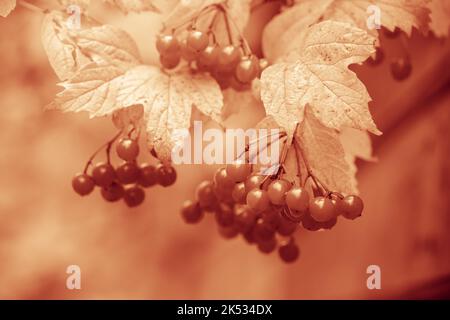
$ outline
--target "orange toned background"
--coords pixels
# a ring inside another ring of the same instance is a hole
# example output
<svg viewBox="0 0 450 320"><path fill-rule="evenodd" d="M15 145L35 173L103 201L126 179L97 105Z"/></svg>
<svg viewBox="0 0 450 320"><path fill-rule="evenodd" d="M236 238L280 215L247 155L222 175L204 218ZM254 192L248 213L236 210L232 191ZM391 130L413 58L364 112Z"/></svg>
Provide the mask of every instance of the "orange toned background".
<svg viewBox="0 0 450 320"><path fill-rule="evenodd" d="M200 181L211 177L214 168L203 166L178 167L179 178L176 185L168 189L157 187L148 191L145 204L136 209L127 209L123 203L111 204L103 202L98 193L82 199L71 190L71 175L81 170L90 154L116 132L109 118L91 120L85 115L42 111L58 90L56 77L50 67L40 42L39 31L42 16L19 7L11 16L0 21L0 298L15 299L136 298L140 299L259 298L275 299L320 298L383 298L412 297L424 287L432 291L444 283L442 278L450 274L450 96L449 88L450 42L416 34L404 43L413 60L413 74L406 82L398 83L390 77L388 61L404 52L399 40L381 39L388 58L380 67L357 66L355 70L366 85L374 101L370 106L377 124L385 135L373 139L377 163L360 163L359 182L366 209L363 218L353 221L341 220L332 231L314 233L302 230L297 234L302 256L294 265L284 265L275 254L266 257L244 243L243 239L225 240L218 235L215 223L210 217L197 226L185 225L178 213L183 200L193 197L193 190ZM160 23L156 15L148 14L127 16L93 8L93 13L99 20L123 27L136 38L146 62L156 63L154 38ZM69 291L65 286L67 265L80 265L82 273L82 291ZM380 265L382 274L382 290L369 291L366 286L366 267L372 264ZM257 38L268 12L257 9L247 30L251 38ZM236 122L251 124L255 113L262 116L262 110L250 110L244 107Z"/></svg>

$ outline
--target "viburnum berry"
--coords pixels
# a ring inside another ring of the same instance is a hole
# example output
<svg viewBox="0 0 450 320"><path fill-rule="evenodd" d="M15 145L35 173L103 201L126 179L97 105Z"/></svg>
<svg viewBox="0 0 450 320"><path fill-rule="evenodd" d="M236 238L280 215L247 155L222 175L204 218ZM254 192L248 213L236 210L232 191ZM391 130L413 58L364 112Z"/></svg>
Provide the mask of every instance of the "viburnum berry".
<svg viewBox="0 0 450 320"><path fill-rule="evenodd" d="M294 187L287 192L286 191L285 197L285 201L288 208L295 211L303 212L307 210L309 203L309 195L305 188L299 187Z"/></svg>
<svg viewBox="0 0 450 320"><path fill-rule="evenodd" d="M217 60L217 66L219 71L226 72L231 72L235 68L238 63L240 58L240 54L239 49L234 46L230 45L222 48L219 52Z"/></svg>
<svg viewBox="0 0 450 320"><path fill-rule="evenodd" d="M269 208L269 209L261 213L260 217L267 223L271 225L274 229L277 229L279 225L281 220L281 216L279 211L280 210L276 209Z"/></svg>
<svg viewBox="0 0 450 320"><path fill-rule="evenodd" d="M239 231L236 226L232 225L231 226L225 227L223 227L219 226L219 234L226 239L231 239L235 237L239 234Z"/></svg>
<svg viewBox="0 0 450 320"><path fill-rule="evenodd" d="M406 79L411 75L412 69L412 65L410 60L408 56L404 58L400 58L392 62L390 66L391 72L393 77L398 81L402 81Z"/></svg>
<svg viewBox="0 0 450 320"><path fill-rule="evenodd" d="M155 166L145 163L140 165L140 171L139 175L138 182L142 187L147 188L152 186L158 183L157 178L156 170Z"/></svg>
<svg viewBox="0 0 450 320"><path fill-rule="evenodd" d="M256 221L255 227L254 225L253 229L253 233L256 241L265 241L269 240L274 237L276 229L269 223L260 218Z"/></svg>
<svg viewBox="0 0 450 320"><path fill-rule="evenodd" d="M332 219L336 216L335 208L330 198L320 196L312 199L309 204L309 212L312 218L318 222L324 222L328 221Z"/></svg>
<svg viewBox="0 0 450 320"><path fill-rule="evenodd" d="M178 52L180 48L179 42L175 36L171 34L161 34L157 36L156 45L156 47L159 53L162 55L170 54Z"/></svg>
<svg viewBox="0 0 450 320"><path fill-rule="evenodd" d="M320 229L325 229L329 230L333 228L337 223L337 217L335 217L325 222L320 222L319 225Z"/></svg>
<svg viewBox="0 0 450 320"><path fill-rule="evenodd" d="M341 200L340 206L341 212L341 213L345 218L353 220L360 216L361 216L364 206L362 199L359 197L354 195L350 195Z"/></svg>
<svg viewBox="0 0 450 320"><path fill-rule="evenodd" d="M178 66L179 62L180 64L181 58L180 53L174 53L176 54L172 54L162 55L160 57L160 62L163 67L167 69L173 69Z"/></svg>
<svg viewBox="0 0 450 320"><path fill-rule="evenodd" d="M297 229L299 224L288 220L286 218L282 218L281 217L280 222L278 225L277 231L280 235L285 236L289 236L293 234Z"/></svg>
<svg viewBox="0 0 450 320"><path fill-rule="evenodd" d="M257 212L262 212L268 209L270 205L270 201L266 191L258 188L256 188L249 191L246 198L247 204L249 207Z"/></svg>
<svg viewBox="0 0 450 320"><path fill-rule="evenodd" d="M112 184L108 186L101 189L101 194L104 199L109 202L115 202L119 200L123 197L124 193L124 189L122 185L116 182L113 182Z"/></svg>
<svg viewBox="0 0 450 320"><path fill-rule="evenodd" d="M196 51L201 51L205 49L208 45L209 43L209 39L207 34L201 31L197 30L194 30L190 31L187 37L187 46L192 49Z"/></svg>
<svg viewBox="0 0 450 320"><path fill-rule="evenodd" d="M198 56L198 52L187 46L187 40L185 39L181 41L180 46L180 51L181 57L185 60L189 62L196 60Z"/></svg>
<svg viewBox="0 0 450 320"><path fill-rule="evenodd" d="M228 227L234 224L234 213L231 207L225 204L220 204L217 210L216 209L215 217L217 224L223 227Z"/></svg>
<svg viewBox="0 0 450 320"><path fill-rule="evenodd" d="M116 150L117 154L122 160L127 161L135 161L139 153L139 145L137 141L129 138L123 138L118 141L118 142L116 146Z"/></svg>
<svg viewBox="0 0 450 320"><path fill-rule="evenodd" d="M215 196L213 183L210 181L202 181L197 187L195 192L196 196L196 198L200 206L200 207L205 209L210 208L214 205L217 200L216 196Z"/></svg>
<svg viewBox="0 0 450 320"><path fill-rule="evenodd" d="M217 170L214 176L214 183L221 192L224 189L231 189L234 185L234 181L229 178L226 168L225 169L224 167ZM230 193L231 195L231 190Z"/></svg>
<svg viewBox="0 0 450 320"><path fill-rule="evenodd" d="M202 64L207 67L212 67L216 65L217 63L218 56L219 52L219 48L215 45L209 45L211 46L207 46L204 50L199 53L198 57L197 62L201 61Z"/></svg>
<svg viewBox="0 0 450 320"><path fill-rule="evenodd" d="M232 192L232 196L233 200L237 203L242 204L246 203L246 197L247 193L246 192L245 183L243 182L241 182L234 185Z"/></svg>
<svg viewBox="0 0 450 320"><path fill-rule="evenodd" d="M244 83L238 80L235 75L231 75L233 76L230 76L230 87L234 89L236 91L240 92L248 90L251 88L251 84L249 83Z"/></svg>
<svg viewBox="0 0 450 320"><path fill-rule="evenodd" d="M251 173L252 168L251 164L246 163L243 161L238 160L233 163L226 166L226 171L228 178L234 182L242 182L246 180L247 178Z"/></svg>
<svg viewBox="0 0 450 320"><path fill-rule="evenodd" d="M236 79L242 83L249 83L257 77L259 73L259 61L254 59L253 57L243 57L241 59L236 67L235 73Z"/></svg>
<svg viewBox="0 0 450 320"><path fill-rule="evenodd" d="M137 186L130 186L132 187L127 187L124 192L123 198L128 207L135 207L141 205L145 198L145 193L144 191L141 187Z"/></svg>
<svg viewBox="0 0 450 320"><path fill-rule="evenodd" d="M320 223L315 220L308 214L307 214L305 215L304 215L301 221L303 228L309 231L316 231L320 229L321 229Z"/></svg>
<svg viewBox="0 0 450 320"><path fill-rule="evenodd" d="M135 183L138 181L140 174L140 170L136 163L134 162L124 162L124 163L117 167L116 170L116 175L119 182L123 184L130 184Z"/></svg>
<svg viewBox="0 0 450 320"><path fill-rule="evenodd" d="M81 174L77 174L72 180L72 186L75 192L80 195L83 196L90 194L93 190L95 186L95 182L94 182L93 178L86 174L82 173Z"/></svg>
<svg viewBox="0 0 450 320"><path fill-rule="evenodd" d="M271 239L263 241L259 241L257 244L258 249L263 253L268 254L273 252L274 251L275 251L277 245L277 241L275 237L271 238Z"/></svg>
<svg viewBox="0 0 450 320"><path fill-rule="evenodd" d="M292 185L290 182L284 179L279 179L272 181L269 185L267 190L268 194L268 196L272 204L279 206L285 205L285 196L287 192L291 189Z"/></svg>
<svg viewBox="0 0 450 320"><path fill-rule="evenodd" d="M177 175L176 171L172 166L168 165L159 164L156 169L157 180L160 185L164 187L167 187L173 185L176 181Z"/></svg>
<svg viewBox="0 0 450 320"><path fill-rule="evenodd" d="M245 205L239 205L241 206L236 206L234 210L235 216L235 223L238 228L240 232L245 233L251 230L254 226L256 222L257 218L257 217L256 213Z"/></svg>
<svg viewBox="0 0 450 320"><path fill-rule="evenodd" d="M190 200L186 200L183 204L181 211L181 214L185 222L189 224L193 224L197 223L203 218L204 214L198 202L194 202Z"/></svg>
<svg viewBox="0 0 450 320"><path fill-rule="evenodd" d="M250 175L245 181L245 187L247 191L249 191L256 188L260 188L260 187L263 182L265 178L265 177L261 175L253 174L254 175Z"/></svg>
<svg viewBox="0 0 450 320"><path fill-rule="evenodd" d="M100 162L102 163L97 163L94 167L92 171L92 176L95 183L97 185L101 187L106 187L112 184L116 177L115 171L111 164Z"/></svg>
<svg viewBox="0 0 450 320"><path fill-rule="evenodd" d="M295 262L298 258L300 253L300 251L298 247L295 243L293 239L290 239L289 241L280 245L278 252L280 257L284 262L289 263Z"/></svg>

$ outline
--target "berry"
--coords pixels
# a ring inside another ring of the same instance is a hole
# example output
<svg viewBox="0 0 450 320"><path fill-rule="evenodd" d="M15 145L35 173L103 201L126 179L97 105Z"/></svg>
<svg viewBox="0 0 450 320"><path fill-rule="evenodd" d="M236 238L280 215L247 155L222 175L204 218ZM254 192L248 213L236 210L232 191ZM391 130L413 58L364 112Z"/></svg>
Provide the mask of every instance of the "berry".
<svg viewBox="0 0 450 320"><path fill-rule="evenodd" d="M221 168L216 171L216 172L214 176L214 183L220 192L221 191L225 189L231 189L234 185L234 181L231 180L228 176L226 168Z"/></svg>
<svg viewBox="0 0 450 320"><path fill-rule="evenodd" d="M268 223L261 218L257 220L255 225L253 229L253 234L256 241L265 241L269 240L274 237L275 233L275 228L269 223Z"/></svg>
<svg viewBox="0 0 450 320"><path fill-rule="evenodd" d="M318 223L320 229L325 229L329 230L333 228L337 223L337 217L335 217L329 220L330 221L322 222Z"/></svg>
<svg viewBox="0 0 450 320"><path fill-rule="evenodd" d="M72 186L75 192L80 195L83 196L90 194L93 190L95 186L95 182L94 181L89 175L85 174L77 174L72 180Z"/></svg>
<svg viewBox="0 0 450 320"><path fill-rule="evenodd" d="M129 184L134 183L138 181L140 175L140 171L138 167L135 162L125 162L116 168L116 175L119 182L123 184Z"/></svg>
<svg viewBox="0 0 450 320"><path fill-rule="evenodd" d="M306 189L299 187L294 187L286 193L285 198L286 205L287 205L289 209L296 211L303 212L307 210L308 206L309 199L309 195L306 190Z"/></svg>
<svg viewBox="0 0 450 320"><path fill-rule="evenodd" d="M285 195L290 189L292 185L289 181L282 179L278 180L275 180L270 183L267 190L269 198L272 204L276 205L281 206L285 204Z"/></svg>
<svg viewBox="0 0 450 320"><path fill-rule="evenodd" d="M208 45L209 42L208 35L198 30L194 30L190 31L187 37L187 46L193 50L197 51L201 51L205 49Z"/></svg>
<svg viewBox="0 0 450 320"><path fill-rule="evenodd" d="M160 185L164 187L167 187L172 185L175 183L177 176L176 170L171 166L167 166L162 164L159 164L156 169L157 180Z"/></svg>
<svg viewBox="0 0 450 320"><path fill-rule="evenodd" d="M262 212L268 209L270 205L270 201L266 191L256 188L249 191L246 198L247 202L247 205L252 209L258 212Z"/></svg>
<svg viewBox="0 0 450 320"><path fill-rule="evenodd" d="M226 167L226 171L228 178L234 182L242 182L246 180L246 179L251 173L252 168L250 164L248 164L243 161L236 161L236 162L232 164L228 164Z"/></svg>
<svg viewBox="0 0 450 320"><path fill-rule="evenodd" d="M341 213L345 218L353 220L360 216L361 216L364 206L362 199L359 197L354 195L350 195L341 200L340 207L342 211L341 212Z"/></svg>
<svg viewBox="0 0 450 320"><path fill-rule="evenodd" d="M236 91L240 92L245 91L250 89L251 87L250 83L243 83L240 81L239 81L234 75L230 77L230 86Z"/></svg>
<svg viewBox="0 0 450 320"><path fill-rule="evenodd" d="M302 225L304 229L311 231L316 231L320 229L321 228L320 223L316 221L308 214L302 218Z"/></svg>
<svg viewBox="0 0 450 320"><path fill-rule="evenodd" d="M284 218L281 218L277 230L278 233L283 236L289 236L291 235L297 230L298 224L294 222L288 220Z"/></svg>
<svg viewBox="0 0 450 320"><path fill-rule="evenodd" d="M247 195L244 182L239 182L241 183L237 183L233 188L232 192L232 196L233 200L237 203L242 204L246 203L246 195Z"/></svg>
<svg viewBox="0 0 450 320"><path fill-rule="evenodd" d="M281 216L278 210L274 210L268 209L270 210L267 210L261 214L261 217L264 221L265 222L269 224L275 229L277 229L279 225L281 220Z"/></svg>
<svg viewBox="0 0 450 320"><path fill-rule="evenodd" d="M216 212L215 216L217 224L223 227L228 227L234 224L234 213L230 206L223 204L221 204Z"/></svg>
<svg viewBox="0 0 450 320"><path fill-rule="evenodd" d="M308 210L303 211L299 211L291 209L290 209L287 207L285 207L282 211L282 213L283 217L290 221L298 223L299 222L300 222L305 215L307 211Z"/></svg>
<svg viewBox="0 0 450 320"><path fill-rule="evenodd" d="M407 79L410 75L412 71L412 66L411 62L409 58L400 58L391 63L390 69L391 67L391 72L393 76L397 81L401 81Z"/></svg>
<svg viewBox="0 0 450 320"><path fill-rule="evenodd" d="M95 183L97 185L101 187L106 187L112 184L116 177L114 168L109 164L107 163L99 163L97 164L96 164L92 171L92 176Z"/></svg>
<svg viewBox="0 0 450 320"><path fill-rule="evenodd" d="M240 61L236 67L235 73L236 79L242 83L249 83L258 76L259 70L259 61L255 59L252 57L243 57Z"/></svg>
<svg viewBox="0 0 450 320"><path fill-rule="evenodd" d="M255 212L247 207L248 206L236 206L234 212L235 210L235 223L240 232L245 233L251 231L255 224L257 219L257 216Z"/></svg>
<svg viewBox="0 0 450 320"><path fill-rule="evenodd" d="M185 60L189 62L196 60L196 59L198 55L197 51L194 50L187 46L187 42L186 39L185 39L181 41L180 45L180 49L181 57Z"/></svg>
<svg viewBox="0 0 450 320"><path fill-rule="evenodd" d="M265 241L261 241L257 243L257 246L259 250L263 253L267 254L271 253L276 249L277 243L276 239L274 237L270 239Z"/></svg>
<svg viewBox="0 0 450 320"><path fill-rule="evenodd" d="M231 45L228 46L224 47L220 50L220 51L218 55L217 62L218 69L223 72L231 72L236 66L239 63L240 55L239 49Z"/></svg>
<svg viewBox="0 0 450 320"><path fill-rule="evenodd" d="M300 252L298 247L292 239L290 241L286 243L281 245L278 250L280 258L285 262L287 263L291 263L297 260L299 256Z"/></svg>
<svg viewBox="0 0 450 320"><path fill-rule="evenodd" d="M260 187L263 182L265 178L264 176L260 175L252 175L248 177L245 182L245 187L247 191L249 191L256 188L260 188Z"/></svg>
<svg viewBox="0 0 450 320"><path fill-rule="evenodd" d="M167 69L172 69L176 67L177 67L180 62L181 58L180 53L173 53L175 54L161 55L160 58L160 62L163 67Z"/></svg>
<svg viewBox="0 0 450 320"><path fill-rule="evenodd" d="M213 67L217 62L218 55L219 53L219 49L217 46L213 45L211 46L207 46L204 50L200 52L197 62L201 61L201 64L207 67Z"/></svg>
<svg viewBox="0 0 450 320"><path fill-rule="evenodd" d="M175 36L170 34L161 34L157 36L156 45L158 52L162 55L170 54L178 52L180 48L179 42Z"/></svg>
<svg viewBox="0 0 450 320"><path fill-rule="evenodd" d="M262 59L259 60L259 71L258 78L260 77L262 73L269 65L269 63L267 59L262 58Z"/></svg>
<svg viewBox="0 0 450 320"><path fill-rule="evenodd" d="M109 202L115 202L119 200L123 197L124 193L124 189L122 185L118 183L114 182L112 184L108 186L101 189L101 194L104 199Z"/></svg>
<svg viewBox="0 0 450 320"><path fill-rule="evenodd" d="M232 192L233 188L231 186L229 187L224 188L214 184L214 192L216 196L216 197L219 201L219 202L231 204L234 202L232 196Z"/></svg>
<svg viewBox="0 0 450 320"><path fill-rule="evenodd" d="M128 207L135 207L139 205L143 202L145 197L145 193L143 189L137 186L134 186L126 188L123 196L124 200Z"/></svg>
<svg viewBox="0 0 450 320"><path fill-rule="evenodd" d="M226 239L231 239L235 237L239 234L239 230L233 225L226 227L220 227L219 225L219 234Z"/></svg>
<svg viewBox="0 0 450 320"><path fill-rule="evenodd" d="M381 64L383 61L385 56L383 51L381 48L377 48L374 57L369 57L369 59L367 61L370 65L375 66Z"/></svg>
<svg viewBox="0 0 450 320"><path fill-rule="evenodd" d="M137 141L127 138L123 138L118 141L118 142L116 146L116 150L117 154L122 160L127 161L135 161L139 153L139 145Z"/></svg>
<svg viewBox="0 0 450 320"><path fill-rule="evenodd" d="M186 200L183 204L181 211L181 214L186 223L190 224L194 224L199 222L203 217L204 216L203 211L202 211L198 202L194 202L190 200Z"/></svg>
<svg viewBox="0 0 450 320"><path fill-rule="evenodd" d="M319 196L311 199L309 206L309 211L311 216L315 221L320 222L324 222L328 221L332 219L336 216L335 208L331 199L325 197Z"/></svg>
<svg viewBox="0 0 450 320"><path fill-rule="evenodd" d="M210 208L214 205L217 200L214 192L213 183L210 181L202 181L197 187L195 192L197 201L199 202L200 207L205 209Z"/></svg>
<svg viewBox="0 0 450 320"><path fill-rule="evenodd" d="M149 164L142 164L140 167L140 172L138 182L142 187L147 188L157 184L157 178L156 169L153 165Z"/></svg>

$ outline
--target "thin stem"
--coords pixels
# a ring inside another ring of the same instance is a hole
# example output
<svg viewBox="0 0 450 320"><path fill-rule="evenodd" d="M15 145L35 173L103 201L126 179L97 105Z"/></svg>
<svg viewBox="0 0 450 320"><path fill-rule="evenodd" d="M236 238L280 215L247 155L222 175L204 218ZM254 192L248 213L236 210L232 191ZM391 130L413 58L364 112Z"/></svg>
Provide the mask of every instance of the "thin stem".
<svg viewBox="0 0 450 320"><path fill-rule="evenodd" d="M225 25L227 33L228 39L230 45L233 45L233 37L232 37L230 25L227 13L225 9L221 6L219 7L223 15Z"/></svg>
<svg viewBox="0 0 450 320"><path fill-rule="evenodd" d="M38 12L44 14L46 14L50 11L47 9L43 9L39 7L24 0L19 0L17 4L25 8L34 12Z"/></svg>
<svg viewBox="0 0 450 320"><path fill-rule="evenodd" d="M83 173L85 173L86 174L89 168L89 166L91 166L93 161L98 154L102 149L106 147L107 159L108 163L110 163L110 151L113 143L119 138L122 133L122 130L121 130L110 140L106 143L97 149L89 159L85 166Z"/></svg>
<svg viewBox="0 0 450 320"><path fill-rule="evenodd" d="M253 52L252 51L247 41L243 35L240 29L237 25L233 18L229 18L229 13L227 8L226 7L226 6L219 4L221 5L217 5L224 11L224 15L226 16L226 21L231 21L234 26L235 29L238 33L243 50L246 51L246 54L250 54Z"/></svg>

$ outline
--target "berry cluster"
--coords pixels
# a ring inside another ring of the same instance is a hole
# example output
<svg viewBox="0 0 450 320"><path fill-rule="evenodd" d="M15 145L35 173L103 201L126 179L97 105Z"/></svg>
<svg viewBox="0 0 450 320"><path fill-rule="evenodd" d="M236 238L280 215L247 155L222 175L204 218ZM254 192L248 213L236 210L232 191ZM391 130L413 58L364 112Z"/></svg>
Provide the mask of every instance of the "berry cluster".
<svg viewBox="0 0 450 320"><path fill-rule="evenodd" d="M123 199L127 206L131 207L135 207L141 204L145 198L145 193L144 188L148 188L158 184L164 187L170 186L175 183L177 175L173 167L164 165L160 163L155 166L151 164L147 163L138 164L137 159L140 150L137 140L126 137L122 138L117 142L116 147L117 156L124 162L115 167L111 164L109 151L111 146L116 140L117 136L111 141L107 143L107 162L100 162L94 165L90 174L86 173L96 154L89 160L83 173L77 174L72 180L72 186L75 192L82 196L86 196L92 192L97 185L100 188L102 197L109 202L115 202Z"/></svg>
<svg viewBox="0 0 450 320"><path fill-rule="evenodd" d="M238 162L219 169L216 173L213 181L204 181L196 188L196 201L185 201L181 212L184 219L187 223L196 223L201 220L205 212L214 213L221 235L227 238L233 238L240 233L249 244L255 244L262 253L270 253L278 249L278 254L283 261L288 263L296 261L300 252L293 235L300 224L307 230L314 231L325 229L331 229L336 223L339 215L352 220L361 215L363 208L363 201L357 196L352 195L344 197L337 193L327 192L322 194L318 189L314 189L315 196L311 196L305 187L300 187L276 174L272 176L259 175L252 172L252 165L242 162Z"/></svg>
<svg viewBox="0 0 450 320"><path fill-rule="evenodd" d="M252 81L256 78L260 77L261 73L268 65L267 59L259 59L251 53L250 48L242 36L239 45L233 44L230 27L227 31L228 33L229 43L222 45L218 42L214 33L214 26L218 14L222 14L227 24L229 23L229 18L227 12L223 6L218 3L204 9L200 14L189 21L190 26L184 32L182 38L176 35L177 29L175 28L168 33L164 32L157 36L156 47L160 55L160 61L163 67L167 69L172 69L177 67L182 59L186 61L192 69L201 72L209 72L217 81L223 90L230 87L238 91L249 89ZM200 31L196 25L199 17L204 13L210 13L211 9L217 12L207 31Z"/></svg>

